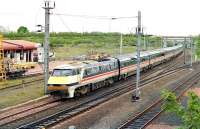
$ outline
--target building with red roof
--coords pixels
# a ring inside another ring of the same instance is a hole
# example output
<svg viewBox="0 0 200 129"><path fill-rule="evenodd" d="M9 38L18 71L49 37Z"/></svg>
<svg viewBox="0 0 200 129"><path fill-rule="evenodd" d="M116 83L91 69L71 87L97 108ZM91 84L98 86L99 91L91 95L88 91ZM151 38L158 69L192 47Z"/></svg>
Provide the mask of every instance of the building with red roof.
<svg viewBox="0 0 200 129"><path fill-rule="evenodd" d="M22 61L27 62L31 62L35 60L34 58L36 58L37 48L38 45L36 43L28 41L20 40L3 40L3 44L4 54L5 58L8 58L16 60L17 62Z"/></svg>

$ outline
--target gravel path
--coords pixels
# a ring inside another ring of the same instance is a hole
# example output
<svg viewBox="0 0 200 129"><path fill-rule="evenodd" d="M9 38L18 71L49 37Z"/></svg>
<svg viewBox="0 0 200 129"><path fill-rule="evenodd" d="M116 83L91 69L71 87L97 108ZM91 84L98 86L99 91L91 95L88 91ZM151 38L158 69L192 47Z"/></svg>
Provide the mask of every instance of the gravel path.
<svg viewBox="0 0 200 129"><path fill-rule="evenodd" d="M160 91L167 88L172 88L174 83L178 80L187 75L192 71L186 70L184 70L170 76L165 77L156 82L151 83L147 85L146 86L146 87L141 89L141 100L137 102L133 103L130 98L131 98L132 92L127 93L109 101L96 107L89 111L75 117L69 120L65 121L54 127L51 128L55 129L68 129L69 126L74 125L79 129L112 129L116 128L121 124L125 122L129 117L145 109L146 106L151 104L155 101L160 97Z"/></svg>

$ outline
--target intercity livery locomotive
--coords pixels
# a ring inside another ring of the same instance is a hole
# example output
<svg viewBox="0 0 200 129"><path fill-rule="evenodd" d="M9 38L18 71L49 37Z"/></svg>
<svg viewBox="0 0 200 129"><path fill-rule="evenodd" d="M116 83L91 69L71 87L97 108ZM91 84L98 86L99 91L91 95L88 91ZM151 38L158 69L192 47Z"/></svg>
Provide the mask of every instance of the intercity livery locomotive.
<svg viewBox="0 0 200 129"><path fill-rule="evenodd" d="M125 79L130 76L136 74L136 65L137 61L136 54L132 53L133 54L125 54L114 57L109 57L100 61L87 60L85 61L72 61L64 65L58 66L54 68L50 77L48 81L48 92L53 95L58 95L62 97L71 98L82 95L100 88L106 86L110 86L116 81L123 79ZM177 45L177 46L159 49L151 51L142 51L140 57L141 61L140 66L142 71L143 71L165 62L182 53L182 45Z"/></svg>

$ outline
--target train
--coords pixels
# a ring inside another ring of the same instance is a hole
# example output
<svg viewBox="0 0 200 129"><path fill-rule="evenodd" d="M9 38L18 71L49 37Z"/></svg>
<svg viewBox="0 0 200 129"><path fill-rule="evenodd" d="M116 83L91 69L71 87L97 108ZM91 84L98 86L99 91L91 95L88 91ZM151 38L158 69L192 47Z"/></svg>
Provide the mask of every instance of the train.
<svg viewBox="0 0 200 129"><path fill-rule="evenodd" d="M48 85L47 89L48 93L55 96L59 96L63 98L72 98L86 94L100 88L107 86L113 85L114 82L124 79L135 74L136 74L137 60L136 53L132 53L128 54L119 55L114 57L108 57L99 61L92 60L78 61L72 61L66 64L61 65L54 68L48 80ZM140 65L141 71L147 70L160 64L168 61L177 56L183 52L183 45L178 45L172 47L164 48L148 51L142 51L140 54Z"/></svg>

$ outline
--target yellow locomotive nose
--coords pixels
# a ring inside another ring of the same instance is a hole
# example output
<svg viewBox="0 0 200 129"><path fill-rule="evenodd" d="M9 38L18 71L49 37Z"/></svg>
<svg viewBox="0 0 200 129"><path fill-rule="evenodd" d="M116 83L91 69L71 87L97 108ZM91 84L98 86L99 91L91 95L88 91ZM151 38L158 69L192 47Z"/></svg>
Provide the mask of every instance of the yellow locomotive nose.
<svg viewBox="0 0 200 129"><path fill-rule="evenodd" d="M74 84L80 81L80 76L79 75L76 75L72 76L65 76L67 77L63 76L51 76L48 81L48 83L49 85L56 84L69 85Z"/></svg>
<svg viewBox="0 0 200 129"><path fill-rule="evenodd" d="M48 81L48 84L70 84L70 80L71 81L69 77L50 77Z"/></svg>

